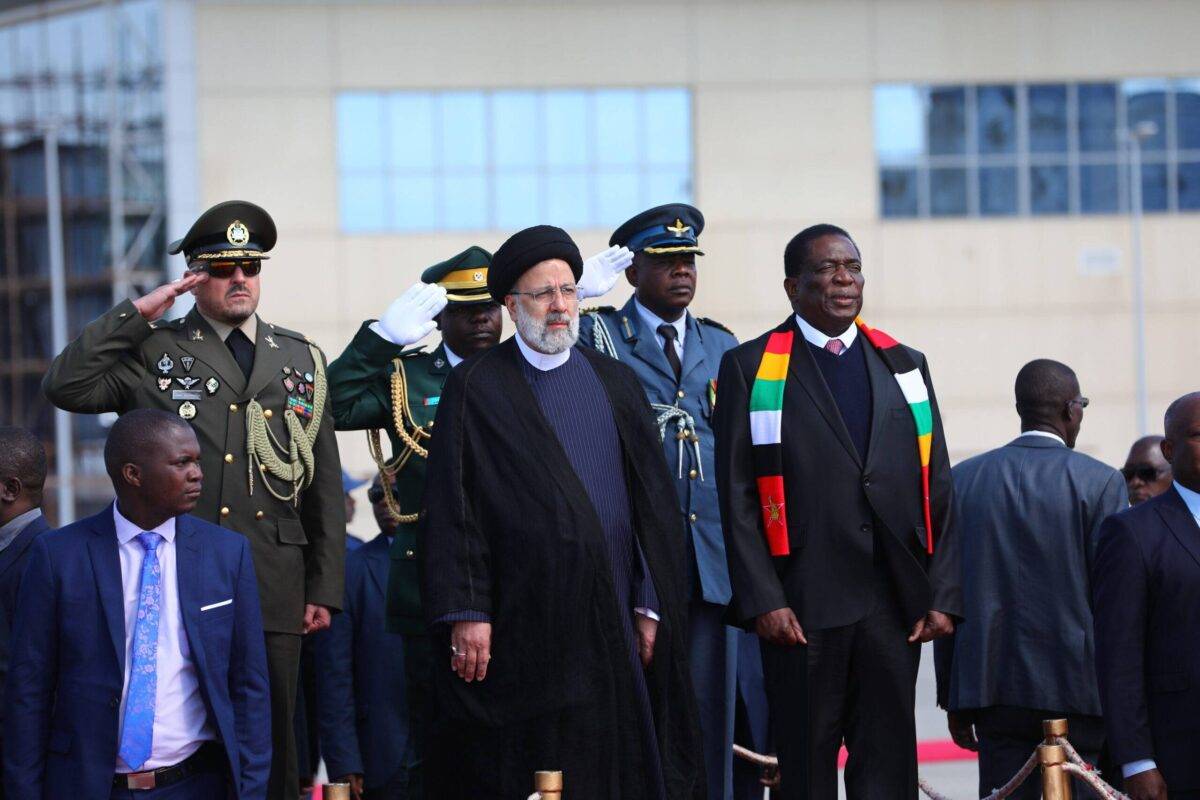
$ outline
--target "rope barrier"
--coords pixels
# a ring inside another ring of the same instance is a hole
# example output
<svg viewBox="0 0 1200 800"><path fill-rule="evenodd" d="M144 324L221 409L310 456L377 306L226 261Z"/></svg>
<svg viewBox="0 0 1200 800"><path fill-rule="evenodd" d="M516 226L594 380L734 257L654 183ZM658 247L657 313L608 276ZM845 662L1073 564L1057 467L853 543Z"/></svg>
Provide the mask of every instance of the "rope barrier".
<svg viewBox="0 0 1200 800"><path fill-rule="evenodd" d="M1077 764L1072 760L1062 766L1064 772L1074 775L1090 785L1104 800L1131 800L1128 796L1115 789L1100 778L1098 772L1085 762L1081 765Z"/></svg>

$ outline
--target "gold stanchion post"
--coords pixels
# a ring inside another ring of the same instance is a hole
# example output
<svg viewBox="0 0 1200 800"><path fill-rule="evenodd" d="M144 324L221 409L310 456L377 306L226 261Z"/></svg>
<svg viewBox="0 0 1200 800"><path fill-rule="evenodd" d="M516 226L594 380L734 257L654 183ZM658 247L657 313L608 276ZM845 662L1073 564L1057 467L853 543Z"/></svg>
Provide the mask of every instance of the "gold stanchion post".
<svg viewBox="0 0 1200 800"><path fill-rule="evenodd" d="M351 788L349 783L328 783L323 785L323 795L324 800L351 800Z"/></svg>
<svg viewBox="0 0 1200 800"><path fill-rule="evenodd" d="M1043 791L1043 800L1071 800L1072 796L1070 780L1070 776L1064 771L1063 765L1066 761L1065 749L1060 745L1055 744L1051 745L1043 744L1038 746L1038 755L1042 771Z"/></svg>
<svg viewBox="0 0 1200 800"><path fill-rule="evenodd" d="M1042 725L1045 738L1045 744L1055 744L1055 737L1061 737L1066 738L1068 735L1068 721L1065 719L1052 719L1043 721Z"/></svg>
<svg viewBox="0 0 1200 800"><path fill-rule="evenodd" d="M534 790L544 800L561 800L563 788L563 773L559 771L537 771L534 776Z"/></svg>

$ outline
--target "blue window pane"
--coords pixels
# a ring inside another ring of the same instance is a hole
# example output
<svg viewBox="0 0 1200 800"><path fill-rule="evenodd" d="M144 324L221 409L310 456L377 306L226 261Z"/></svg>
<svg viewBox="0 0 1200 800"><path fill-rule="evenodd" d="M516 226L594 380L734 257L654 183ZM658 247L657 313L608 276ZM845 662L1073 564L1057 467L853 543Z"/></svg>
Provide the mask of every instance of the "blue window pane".
<svg viewBox="0 0 1200 800"><path fill-rule="evenodd" d="M1144 211L1166 211L1168 207L1168 191L1167 168L1165 164L1143 164L1141 180L1142 186L1142 203Z"/></svg>
<svg viewBox="0 0 1200 800"><path fill-rule="evenodd" d="M684 89L652 89L644 92L643 100L645 111L645 159L649 164L657 166L688 166L691 161L691 125L690 94Z"/></svg>
<svg viewBox="0 0 1200 800"><path fill-rule="evenodd" d="M1031 211L1035 214L1065 214L1069 212L1069 169L1065 166L1033 166L1030 171Z"/></svg>
<svg viewBox="0 0 1200 800"><path fill-rule="evenodd" d="M432 172L437 162L434 133L434 98L428 93L397 92L388 94L386 104L386 129L389 164L391 168L406 171Z"/></svg>
<svg viewBox="0 0 1200 800"><path fill-rule="evenodd" d="M543 221L539 207L538 178L533 173L498 173L494 179L495 226L502 229L516 229L530 226Z"/></svg>
<svg viewBox="0 0 1200 800"><path fill-rule="evenodd" d="M643 176L643 204L648 207L670 203L683 202L690 202L691 198L689 174L687 168L680 168L650 169Z"/></svg>
<svg viewBox="0 0 1200 800"><path fill-rule="evenodd" d="M1154 135L1142 138L1141 145L1144 152L1162 152L1166 147L1166 98L1168 86L1165 81L1138 80L1125 82L1122 87L1127 101L1127 124L1130 130L1137 130L1141 123L1151 123L1155 129Z"/></svg>
<svg viewBox="0 0 1200 800"><path fill-rule="evenodd" d="M479 92L452 92L441 95L439 113L439 129L441 149L441 165L450 168L483 168L486 163L486 102L483 94Z"/></svg>
<svg viewBox="0 0 1200 800"><path fill-rule="evenodd" d="M591 177L583 173L553 174L547 178L546 221L565 228L587 226L591 220L590 210L592 199L590 188Z"/></svg>
<svg viewBox="0 0 1200 800"><path fill-rule="evenodd" d="M924 102L921 88L909 85L886 85L876 87L874 94L874 124L876 152L881 162L889 163L911 161L924 155L926 151L926 131L924 117Z"/></svg>
<svg viewBox="0 0 1200 800"><path fill-rule="evenodd" d="M1116 165L1085 165L1080 168L1081 206L1082 213L1116 213L1120 206L1118 172Z"/></svg>
<svg viewBox="0 0 1200 800"><path fill-rule="evenodd" d="M385 165L383 124L384 120L382 96L377 93L345 93L338 97L336 110L338 131L338 161L340 169L382 169Z"/></svg>
<svg viewBox="0 0 1200 800"><path fill-rule="evenodd" d="M997 154L1014 153L1016 149L1016 87L1010 86L982 86L977 89L977 120L978 152L982 154Z"/></svg>
<svg viewBox="0 0 1200 800"><path fill-rule="evenodd" d="M546 149L546 164L550 167L585 167L588 163L590 106L586 92L564 90L547 92L544 96Z"/></svg>
<svg viewBox="0 0 1200 800"><path fill-rule="evenodd" d="M1018 209L1017 196L1017 170L1013 167L992 167L979 169L979 214L987 216L1016 214Z"/></svg>
<svg viewBox="0 0 1200 800"><path fill-rule="evenodd" d="M882 215L887 218L915 217L918 213L918 171L914 169L882 169L881 173L880 186Z"/></svg>
<svg viewBox="0 0 1200 800"><path fill-rule="evenodd" d="M386 226L384 179L382 174L342 174L339 187L339 204L341 211L341 229L348 233L383 231Z"/></svg>
<svg viewBox="0 0 1200 800"><path fill-rule="evenodd" d="M1080 149L1086 152L1111 152L1117 149L1116 128L1116 104L1117 92L1115 84L1082 84L1078 85L1079 133Z"/></svg>
<svg viewBox="0 0 1200 800"><path fill-rule="evenodd" d="M961 87L936 87L931 89L929 94L928 135L930 155L962 154L966 152L966 137L967 129L965 89Z"/></svg>
<svg viewBox="0 0 1200 800"><path fill-rule="evenodd" d="M601 90L594 94L594 117L596 144L596 160L598 164L608 166L637 164L640 156L638 144L638 98L635 90Z"/></svg>
<svg viewBox="0 0 1200 800"><path fill-rule="evenodd" d="M443 178L440 217L440 227L450 230L461 229L482 229L488 227L488 197L486 176L480 173L464 175L448 175Z"/></svg>
<svg viewBox="0 0 1200 800"><path fill-rule="evenodd" d="M966 170L961 168L940 168L930 170L930 202L932 215L939 216L965 215L968 211L966 181Z"/></svg>
<svg viewBox="0 0 1200 800"><path fill-rule="evenodd" d="M595 177L595 223L599 225L614 225L619 224L648 206L642 201L639 177L636 170L631 169L625 170L615 169L599 171Z"/></svg>
<svg viewBox="0 0 1200 800"><path fill-rule="evenodd" d="M435 181L432 176L401 176L392 179L389 185L392 213L389 227L393 230L409 231L420 230L432 230L437 228L436 209L436 192Z"/></svg>
<svg viewBox="0 0 1200 800"><path fill-rule="evenodd" d="M1179 163L1177 176L1179 193L1178 200L1178 206L1179 210L1200 211L1200 162Z"/></svg>
<svg viewBox="0 0 1200 800"><path fill-rule="evenodd" d="M495 165L499 168L524 167L535 167L538 161L540 119L537 95L532 92L497 92L492 97L493 156Z"/></svg>
<svg viewBox="0 0 1200 800"><path fill-rule="evenodd" d="M1181 149L1200 149L1200 81L1182 81L1177 84L1176 103L1177 135L1177 146Z"/></svg>
<svg viewBox="0 0 1200 800"><path fill-rule="evenodd" d="M1067 88L1064 84L1032 85L1028 89L1029 145L1031 153L1064 153L1068 150Z"/></svg>

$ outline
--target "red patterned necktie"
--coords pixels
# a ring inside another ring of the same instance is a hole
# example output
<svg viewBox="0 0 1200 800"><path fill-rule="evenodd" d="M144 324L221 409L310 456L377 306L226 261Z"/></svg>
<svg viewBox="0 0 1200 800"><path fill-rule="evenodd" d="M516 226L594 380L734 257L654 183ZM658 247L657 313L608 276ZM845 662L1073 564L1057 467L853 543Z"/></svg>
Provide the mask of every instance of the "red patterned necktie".
<svg viewBox="0 0 1200 800"><path fill-rule="evenodd" d="M844 343L839 338L831 338L825 343L824 348L827 351L835 355L839 355L844 351L845 347Z"/></svg>

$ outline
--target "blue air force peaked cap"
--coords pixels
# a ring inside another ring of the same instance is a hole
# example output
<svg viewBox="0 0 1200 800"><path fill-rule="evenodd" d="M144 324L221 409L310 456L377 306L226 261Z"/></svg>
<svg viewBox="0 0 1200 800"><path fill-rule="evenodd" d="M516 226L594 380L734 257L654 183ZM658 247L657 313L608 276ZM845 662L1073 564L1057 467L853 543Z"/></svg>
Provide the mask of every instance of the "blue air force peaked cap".
<svg viewBox="0 0 1200 800"><path fill-rule="evenodd" d="M265 253L274 247L277 237L276 227L270 215L261 207L249 202L234 200L219 203L201 214L182 239L177 240L169 246L168 253L174 255L182 252L189 263L193 261L252 259L267 259Z"/></svg>
<svg viewBox="0 0 1200 800"><path fill-rule="evenodd" d="M581 277L583 260L579 248L567 232L561 228L545 225L539 225L522 230L509 237L496 251L492 259L492 265L487 277L487 286L493 298L502 304L514 285L525 272L542 261L559 258L568 264L576 281Z"/></svg>
<svg viewBox="0 0 1200 800"><path fill-rule="evenodd" d="M692 253L703 255L698 243L698 237L704 227L704 216L696 207L685 204L677 203L659 206L640 213L621 225L613 234L609 241L610 246L617 245L623 246L634 252L645 252L653 255L675 253Z"/></svg>

